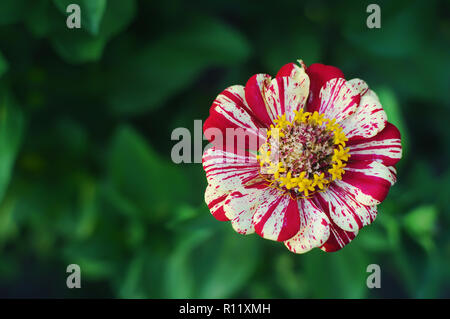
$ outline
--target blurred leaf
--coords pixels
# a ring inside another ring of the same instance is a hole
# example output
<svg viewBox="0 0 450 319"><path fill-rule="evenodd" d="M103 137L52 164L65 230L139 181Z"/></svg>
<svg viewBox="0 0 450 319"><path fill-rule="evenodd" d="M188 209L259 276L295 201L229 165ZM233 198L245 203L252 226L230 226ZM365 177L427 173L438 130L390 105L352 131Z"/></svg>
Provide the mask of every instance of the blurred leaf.
<svg viewBox="0 0 450 319"><path fill-rule="evenodd" d="M354 2L351 1L346 3L346 19L342 20L344 27L344 34L352 43L361 48L379 56L396 57L401 57L409 55L412 52L421 50L422 43L426 36L424 24L428 23L422 18L424 13L429 11L432 1L428 4L420 1L400 1L397 3L384 3L381 6L381 28L369 29L366 24L366 20L369 15L366 11L368 3L358 1ZM420 25L415 21L421 21ZM357 19L351 17L357 17Z"/></svg>
<svg viewBox="0 0 450 319"><path fill-rule="evenodd" d="M61 32L52 37L52 44L54 48L63 59L70 63L80 63L96 61L101 57L106 42L104 38L92 37L85 33L80 29L66 29L71 31ZM70 36L65 33L71 32Z"/></svg>
<svg viewBox="0 0 450 319"><path fill-rule="evenodd" d="M301 272L300 268L296 264L296 260L289 251L285 251L278 257L275 264L278 284L287 294L287 298L304 298L306 294L307 290L307 278L305 278L305 274Z"/></svg>
<svg viewBox="0 0 450 319"><path fill-rule="evenodd" d="M24 119L21 111L14 102L5 90L0 90L0 199L2 198L8 185L9 184L16 156L22 141L24 126Z"/></svg>
<svg viewBox="0 0 450 319"><path fill-rule="evenodd" d="M249 55L249 47L247 42L238 32L216 20L209 18L195 19L193 24L181 31L164 35L158 40L145 48L123 63L120 68L111 75L112 81L108 94L108 100L114 111L120 114L136 114L161 107L166 100L195 81L200 72L213 65L232 65L243 61Z"/></svg>
<svg viewBox="0 0 450 319"><path fill-rule="evenodd" d="M6 197L1 203L0 208L0 248L5 244L6 240L18 233L18 226L14 218L14 211L16 202L15 198Z"/></svg>
<svg viewBox="0 0 450 319"><path fill-rule="evenodd" d="M215 254L209 258L205 258L204 262L210 261L205 268L203 280L203 284L200 289L199 294L199 298L224 298L231 297L239 289L245 286L245 284L254 271L259 262L258 245L257 241L261 238L254 236L243 236L234 232L231 227L227 227L227 233L221 245L214 246L214 240L212 244Z"/></svg>
<svg viewBox="0 0 450 319"><path fill-rule="evenodd" d="M73 243L65 247L63 253L67 262L77 264L81 267L81 275L87 278L97 280L114 276L118 269L119 256L114 256L113 247L108 248L104 245L96 242L87 242L83 244Z"/></svg>
<svg viewBox="0 0 450 319"><path fill-rule="evenodd" d="M212 235L210 230L201 229L180 241L169 260L168 263L166 279L166 292L168 298L195 298L195 291L196 283L192 271L192 266L189 265L191 256L198 249L202 242L208 241Z"/></svg>
<svg viewBox="0 0 450 319"><path fill-rule="evenodd" d="M77 64L82 63L96 61L101 57L105 46L109 39L121 31L130 23L134 16L135 12L135 0L128 1L112 0L108 1L105 8L103 2L97 0L93 3L87 5L89 14L87 29L92 33L85 32L83 28L79 29L70 29L66 27L65 20L51 32L51 42L56 51L68 62ZM63 7L61 4L57 6ZM86 0L86 3L91 2Z"/></svg>
<svg viewBox="0 0 450 319"><path fill-rule="evenodd" d="M434 244L432 240L432 235L435 230L438 212L435 206L431 205L426 205L415 208L404 217L404 225L406 229L414 239L422 245L428 251L434 247Z"/></svg>
<svg viewBox="0 0 450 319"><path fill-rule="evenodd" d="M359 234L359 239L364 247L371 251L384 251L389 250L390 246L389 241L385 233L384 233L376 227L369 227L361 234Z"/></svg>
<svg viewBox="0 0 450 319"><path fill-rule="evenodd" d="M273 37L282 43L270 46L265 51L263 57L263 61L268 73L275 75L282 66L290 62L297 63L298 58L299 59L303 60L306 65L309 65L317 62L321 60L322 53L320 41L317 39L317 35L312 33L304 33L300 34L296 34L294 38L281 37L279 38Z"/></svg>
<svg viewBox="0 0 450 319"><path fill-rule="evenodd" d="M106 39L110 39L126 29L130 24L133 20L135 16L137 11L137 7L136 0L130 0L126 1L118 0L108 0L99 28L98 35Z"/></svg>
<svg viewBox="0 0 450 319"><path fill-rule="evenodd" d="M2 0L0 3L0 25L5 25L15 23L20 21L24 14L27 10L27 0Z"/></svg>
<svg viewBox="0 0 450 319"><path fill-rule="evenodd" d="M53 4L52 2L45 0L37 0L30 4L29 10L27 10L27 16L25 22L28 29L35 37L40 38L46 36L50 31L53 24L57 21L54 21L54 15L51 15L51 11ZM62 17L62 22L64 22Z"/></svg>
<svg viewBox="0 0 450 319"><path fill-rule="evenodd" d="M256 268L259 259L258 240L255 236L243 236L234 232L229 225L222 224L213 219L207 211L203 210L207 216L201 217L188 225L186 224L178 235L177 246L170 259L166 275L166 293L168 298L229 298L245 284Z"/></svg>
<svg viewBox="0 0 450 319"><path fill-rule="evenodd" d="M9 66L8 63L2 53L0 51L0 78L2 77L4 73L8 70Z"/></svg>
<svg viewBox="0 0 450 319"><path fill-rule="evenodd" d="M385 111L387 115L388 121L395 125L399 130L401 134L402 152L402 157L403 159L407 157L409 146L409 137L402 112L397 99L394 93L388 88L383 87L381 88L376 88L375 90Z"/></svg>
<svg viewBox="0 0 450 319"><path fill-rule="evenodd" d="M170 221L167 226L172 229L178 227L183 223L192 219L196 217L198 217L199 213L200 210L193 207L189 205L181 205L177 210L177 212L175 216Z"/></svg>
<svg viewBox="0 0 450 319"><path fill-rule="evenodd" d="M108 175L116 190L126 198L139 207L146 218L155 221L160 219L170 213L173 208L189 196L189 185L176 165L161 159L159 155L149 147L145 141L131 127L125 126L121 126L116 132L113 138L108 160Z"/></svg>
<svg viewBox="0 0 450 319"><path fill-rule="evenodd" d="M119 298L145 298L145 295L143 291L141 291L141 279L143 275L144 267L144 261L145 263L144 255L139 255L132 259L127 270L125 279L124 279L119 291Z"/></svg>
<svg viewBox="0 0 450 319"><path fill-rule="evenodd" d="M308 278L308 291L311 298L364 298L368 292L366 281L367 276L366 269L370 263L366 256L361 251L359 248L351 244L340 251L332 253L326 253L317 249L312 251L303 259L303 263L305 272L305 277Z"/></svg>

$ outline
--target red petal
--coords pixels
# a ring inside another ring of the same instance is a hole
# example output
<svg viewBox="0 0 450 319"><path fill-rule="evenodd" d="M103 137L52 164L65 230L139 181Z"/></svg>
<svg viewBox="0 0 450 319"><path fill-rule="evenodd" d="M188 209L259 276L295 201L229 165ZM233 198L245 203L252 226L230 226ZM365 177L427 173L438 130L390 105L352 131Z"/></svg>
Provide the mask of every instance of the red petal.
<svg viewBox="0 0 450 319"><path fill-rule="evenodd" d="M397 128L392 124L388 122L383 130L373 137L365 139L360 139L356 140L350 139L348 142L350 158L350 161L378 161L387 166L393 166L401 159L402 155L401 136Z"/></svg>
<svg viewBox="0 0 450 319"><path fill-rule="evenodd" d="M256 151L265 141L265 131L260 129L261 125L252 112L245 101L244 87L240 86L233 86L228 88L217 96L210 109L210 115L204 124L203 129L206 137L213 143L216 148L237 154L244 155L250 150Z"/></svg>
<svg viewBox="0 0 450 319"><path fill-rule="evenodd" d="M300 227L300 215L297 201L292 199L290 196L282 195L278 190L272 189L267 189L265 193L265 198L257 209L253 217L255 232L264 238L279 241L284 241L289 239L296 235Z"/></svg>
<svg viewBox="0 0 450 319"><path fill-rule="evenodd" d="M306 70L306 72L310 79L310 90L307 108L310 112L318 111L320 107L320 103L319 94L322 87L328 81L334 78L345 78L341 70L335 67L322 64L316 63L309 66Z"/></svg>
<svg viewBox="0 0 450 319"><path fill-rule="evenodd" d="M245 87L245 98L247 103L254 114L266 127L269 127L272 121L269 115L265 100L264 93L266 89L270 84L271 77L266 74L256 74L249 79Z"/></svg>

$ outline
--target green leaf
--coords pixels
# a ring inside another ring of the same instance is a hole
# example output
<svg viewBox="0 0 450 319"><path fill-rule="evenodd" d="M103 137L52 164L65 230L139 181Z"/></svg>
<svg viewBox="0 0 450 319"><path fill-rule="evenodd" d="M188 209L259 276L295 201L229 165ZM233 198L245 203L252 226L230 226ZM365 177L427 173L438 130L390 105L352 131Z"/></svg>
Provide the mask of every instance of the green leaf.
<svg viewBox="0 0 450 319"><path fill-rule="evenodd" d="M9 67L9 65L2 53L0 51L0 76L1 78L8 69Z"/></svg>
<svg viewBox="0 0 450 319"><path fill-rule="evenodd" d="M44 0L36 0L38 1L33 1L33 3L29 5L31 7L27 10L27 14L26 18L25 23L28 29L35 37L40 38L48 35L52 28L52 26L57 20L59 16L52 15L53 11L52 12L53 6L52 2ZM64 23L64 18L61 18L61 23Z"/></svg>
<svg viewBox="0 0 450 319"><path fill-rule="evenodd" d="M103 38L93 37L78 29L70 29L72 30L58 33L58 35L52 37L52 44L54 48L63 59L70 63L76 64L81 63L97 61L101 56L106 42ZM70 35L67 33L70 32Z"/></svg>
<svg viewBox="0 0 450 319"><path fill-rule="evenodd" d="M108 175L111 183L121 195L139 207L141 212L150 220L158 220L171 212L173 208L189 196L189 185L177 166L164 160L153 150L149 146L140 135L128 126L122 126L116 132L113 138L108 160Z"/></svg>
<svg viewBox="0 0 450 319"><path fill-rule="evenodd" d="M230 298L240 289L245 286L250 277L255 271L259 258L258 236L242 236L233 231L229 224L217 223L206 209L202 209L203 216L192 222L185 224L178 233L177 244L175 249L169 260L166 275L166 297L171 298Z"/></svg>
<svg viewBox="0 0 450 319"><path fill-rule="evenodd" d="M28 6L27 0L2 0L0 3L0 25L6 25L15 23L19 22L27 11L27 4Z"/></svg>
<svg viewBox="0 0 450 319"><path fill-rule="evenodd" d="M119 289L119 298L145 298L145 295L141 287L141 279L143 275L144 269L145 256L142 254L133 258L129 264L126 274L125 278L122 280L122 284Z"/></svg>
<svg viewBox="0 0 450 319"><path fill-rule="evenodd" d="M218 21L211 19L204 18L195 20L194 24L179 32L167 34L152 44L139 51L136 55L123 62L119 70L113 72L110 77L112 78L108 95L108 101L114 111L119 114L136 114L161 107L165 101L194 82L199 74L208 67L215 65L219 66L230 65L241 62L246 59L249 53L248 43L238 32Z"/></svg>
<svg viewBox="0 0 450 319"><path fill-rule="evenodd" d="M209 270L202 278L204 278L203 284L200 289L198 296L200 298L225 298L230 297L244 285L250 277L258 264L258 242L259 238L255 235L251 236L243 236L233 231L231 227L227 227L225 237L220 245L215 246L213 239L212 244L214 252L211 257L205 258L204 262L211 261L205 268L205 272ZM213 247L220 247L218 251ZM207 248L211 251L211 246ZM209 245L208 242L204 243Z"/></svg>
<svg viewBox="0 0 450 319"><path fill-rule="evenodd" d="M308 286L307 286L309 297L316 298L363 298L367 295L368 291L366 284L367 273L366 268L369 263L359 247L350 244L350 245L335 253L326 253L317 249L310 252L304 258L303 263Z"/></svg>
<svg viewBox="0 0 450 319"><path fill-rule="evenodd" d="M133 20L136 14L137 10L136 0L130 0L126 1L120 0L108 0L106 8L104 13L103 18L99 27L98 35L106 39L110 39L126 29L130 24Z"/></svg>
<svg viewBox="0 0 450 319"><path fill-rule="evenodd" d="M321 60L321 53L322 51L320 42L316 36L311 29L311 33L304 33L296 34L293 38L287 37L282 37L278 38L274 37L280 43L270 46L264 51L263 60L269 74L276 74L281 67L282 66L289 62L297 63L297 59L301 59L308 65Z"/></svg>
<svg viewBox="0 0 450 319"><path fill-rule="evenodd" d="M22 141L24 126L24 119L21 111L9 95L5 90L0 90L0 200L2 199L10 181L15 160Z"/></svg>
<svg viewBox="0 0 450 319"><path fill-rule="evenodd" d="M435 229L438 212L434 205L423 205L415 208L405 216L403 222L406 229L413 237L418 239L432 235Z"/></svg>
<svg viewBox="0 0 450 319"><path fill-rule="evenodd" d="M390 88L382 87L375 90L385 111L387 115L388 121L395 125L399 130L401 134L402 150L402 157L405 159L408 153L409 143L409 138L403 115L397 99L394 93Z"/></svg>
<svg viewBox="0 0 450 319"><path fill-rule="evenodd" d="M189 266L191 255L200 247L202 242L208 241L213 236L210 230L199 229L200 230L187 236L184 240L180 240L177 246L169 260L166 274L165 285L166 285L165 289L168 298L195 298L195 292L194 292L196 284L191 264Z"/></svg>
<svg viewBox="0 0 450 319"><path fill-rule="evenodd" d="M401 0L400 2L385 3L381 8L381 29L371 29L367 27L366 20L369 15L366 11L367 5L362 2L358 5L352 2L347 3L348 10L342 20L343 30L344 36L354 45L378 56L387 57L398 57L402 58L409 55L412 52L420 51L422 43L426 37L426 27L427 21L423 19L424 12L432 12L432 4L428 4L418 1L413 1L401 4ZM419 24L415 21L422 21ZM358 19L352 18L356 16Z"/></svg>
<svg viewBox="0 0 450 319"><path fill-rule="evenodd" d="M80 266L83 276L90 279L104 279L113 276L117 272L119 265L118 258L111 247L108 247L104 244L100 244L97 242L76 243L72 242L69 245L65 246L62 252L65 260L71 263L77 264Z"/></svg>
<svg viewBox="0 0 450 319"><path fill-rule="evenodd" d="M87 0L78 2L86 8L80 7L82 11L82 27L81 29L70 29L66 27L65 20L55 26L50 35L51 41L54 48L63 59L70 63L77 64L96 61L101 58L106 43L114 36L125 28L133 19L135 12L135 0L128 1L110 0L107 2L98 0L94 1ZM61 2L54 0L58 7L65 12L65 4L73 2L69 0ZM87 16L83 15L85 10ZM86 20L85 28L83 23Z"/></svg>
<svg viewBox="0 0 450 319"><path fill-rule="evenodd" d="M307 280L304 273L302 273L296 263L297 260L293 257L292 253L288 251L283 251L278 257L275 261L275 267L277 278L277 282L281 289L286 292L288 298L304 298L306 294L307 288L306 282Z"/></svg>

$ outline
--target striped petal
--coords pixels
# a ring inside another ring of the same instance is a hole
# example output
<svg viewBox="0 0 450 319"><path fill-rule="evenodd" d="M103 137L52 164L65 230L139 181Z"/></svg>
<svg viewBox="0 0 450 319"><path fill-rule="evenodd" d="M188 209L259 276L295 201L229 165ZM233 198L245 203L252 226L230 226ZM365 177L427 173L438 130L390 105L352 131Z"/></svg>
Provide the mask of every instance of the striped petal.
<svg viewBox="0 0 450 319"><path fill-rule="evenodd" d="M344 75L341 70L333 66L330 66L318 63L315 63L306 68L306 72L310 79L310 91L307 106L307 110L310 112L319 111L320 105L320 100L319 95L322 88L329 80L336 78L344 78Z"/></svg>
<svg viewBox="0 0 450 319"><path fill-rule="evenodd" d="M357 230L353 232L344 231L344 230L333 224L330 227L330 235L327 241L321 248L323 251L328 252L333 252L337 251L341 249L349 243L357 236L358 232Z"/></svg>
<svg viewBox="0 0 450 319"><path fill-rule="evenodd" d="M344 120L341 125L347 138L352 139L370 138L374 136L378 133L383 130L387 122L387 116L381 105L380 101L374 92L370 90L366 90L362 96L359 105L356 109L355 113Z"/></svg>
<svg viewBox="0 0 450 319"><path fill-rule="evenodd" d="M348 82L353 88L355 90L362 96L367 92L369 88L366 82L360 79L356 78L348 81Z"/></svg>
<svg viewBox="0 0 450 319"><path fill-rule="evenodd" d="M243 188L237 191L232 192L227 198L224 204L225 215L230 220L235 231L241 234L250 234L255 232L252 220L257 207L260 203L262 198L262 194L265 190L265 188L251 187L253 188Z"/></svg>
<svg viewBox="0 0 450 319"><path fill-rule="evenodd" d="M389 169L388 167L378 162L359 161L357 162L349 162L345 168L344 167L345 173L341 181L336 181L336 184L347 192L351 193L360 204L367 205L376 205L382 202L386 197L390 188L395 183L395 177Z"/></svg>
<svg viewBox="0 0 450 319"><path fill-rule="evenodd" d="M389 166L388 168L390 172L391 176L390 177L391 182L392 180L391 186L393 186L397 181L397 171L395 167L393 166Z"/></svg>
<svg viewBox="0 0 450 319"><path fill-rule="evenodd" d="M272 80L266 92L266 99L273 121L277 117L286 114L286 119L291 122L296 114L293 112L303 108L307 100L309 92L309 78L303 69L298 67L295 72L292 73L292 76L277 77Z"/></svg>
<svg viewBox="0 0 450 319"><path fill-rule="evenodd" d="M323 211L318 208L310 199L298 200L300 215L300 227L299 231L295 236L284 242L284 243L289 250L295 253L305 253L314 248L323 246L322 245L327 241L330 234L330 229L329 227L330 223L328 218Z"/></svg>
<svg viewBox="0 0 450 319"><path fill-rule="evenodd" d="M266 74L256 74L249 79L245 87L245 98L248 105L252 111L255 116L268 128L273 122L274 115L269 113L270 111L267 105L265 97L265 93L271 81L271 76Z"/></svg>
<svg viewBox="0 0 450 319"><path fill-rule="evenodd" d="M300 225L300 216L297 201L288 196L284 195L277 189L268 188L264 193L261 199L261 203L257 208L255 213L253 216L253 223L257 234L267 239L279 241L284 241L289 239L295 235L299 231Z"/></svg>
<svg viewBox="0 0 450 319"><path fill-rule="evenodd" d="M209 184L206 189L205 194L205 201L211 213L217 220L222 221L229 221L229 218L226 217L225 212L223 206L226 199L229 193L221 189L219 185L213 186Z"/></svg>
<svg viewBox="0 0 450 319"><path fill-rule="evenodd" d="M322 88L319 95L321 103L320 104L319 113L323 114L330 119L335 119L338 123L343 121L355 112L360 100L360 95L345 79L337 78L329 81Z"/></svg>
<svg viewBox="0 0 450 319"><path fill-rule="evenodd" d="M349 152L352 161L378 161L387 166L393 166L401 159L402 155L401 136L397 128L392 123L387 123L385 128L379 133L372 138L353 141L349 141L348 145L350 149Z"/></svg>
<svg viewBox="0 0 450 319"><path fill-rule="evenodd" d="M227 152L211 147L204 152L203 157L203 165L209 185L215 186L220 186L220 188L226 191L233 191L238 189L245 185L251 184L259 180L259 172L260 168L254 155L242 156Z"/></svg>
<svg viewBox="0 0 450 319"><path fill-rule="evenodd" d="M217 96L210 109L210 115L205 122L203 127L206 137L218 148L231 152L244 154L248 150L257 150L259 146L265 142L265 137L264 132L260 130L261 125L252 113L245 101L245 94L243 86L236 85L228 88ZM221 133L220 139L215 134L213 139L208 131L211 129L219 129Z"/></svg>
<svg viewBox="0 0 450 319"><path fill-rule="evenodd" d="M329 187L326 191L317 195L316 197L322 207L326 207L333 222L343 230L353 232L358 230L364 226L368 225L375 219L377 212L376 206L366 206L357 201L354 195L336 184Z"/></svg>

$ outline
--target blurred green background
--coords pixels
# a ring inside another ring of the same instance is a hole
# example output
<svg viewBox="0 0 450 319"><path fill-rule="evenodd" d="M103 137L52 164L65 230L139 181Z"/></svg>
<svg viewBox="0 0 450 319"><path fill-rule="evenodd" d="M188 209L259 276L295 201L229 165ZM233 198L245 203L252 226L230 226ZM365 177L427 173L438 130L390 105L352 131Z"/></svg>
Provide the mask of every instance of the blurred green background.
<svg viewBox="0 0 450 319"><path fill-rule="evenodd" d="M262 298L421 298L450 297L450 171L448 165L450 157L450 55L449 1L376 1L381 7L381 29L366 28L368 1L228 1L40 0L1 0L0 7L0 297L222 298L227 297ZM206 180L201 164L173 164L170 158L172 130L180 126L193 130L194 119L206 119L212 101L227 85L244 84L253 73L275 73L282 65L300 58L307 64L318 62L339 66L348 78L361 77L377 92L390 118L401 130L405 156L398 166L398 181L379 209L378 219L343 250L329 254L316 250L304 255L291 254L282 244L235 233L229 223L221 223L213 219L203 201ZM71 3L81 4L82 30L67 29L65 7ZM66 266L73 263L81 265L81 289L66 289ZM366 266L379 263L382 273L381 289L366 288Z"/></svg>

